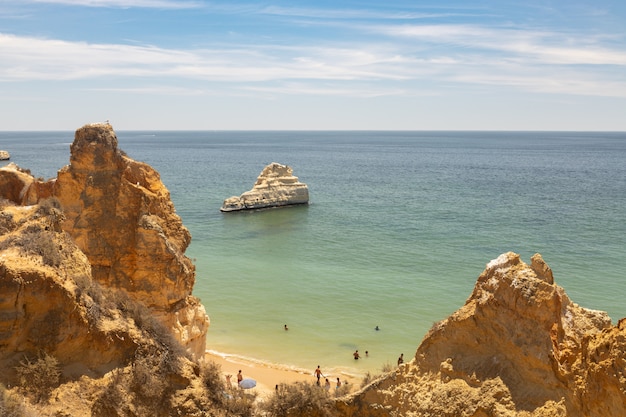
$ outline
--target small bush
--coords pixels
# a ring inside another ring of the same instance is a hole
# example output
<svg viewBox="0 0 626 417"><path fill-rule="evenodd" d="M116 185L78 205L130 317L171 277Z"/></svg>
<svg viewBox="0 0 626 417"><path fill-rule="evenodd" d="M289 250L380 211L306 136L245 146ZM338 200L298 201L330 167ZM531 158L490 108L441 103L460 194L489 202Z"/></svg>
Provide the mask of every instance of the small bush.
<svg viewBox="0 0 626 417"><path fill-rule="evenodd" d="M155 353L137 357L133 363L131 378L131 386L132 391L137 393L143 400L158 402L162 400L168 388L167 379L167 371L163 368L164 356Z"/></svg>
<svg viewBox="0 0 626 417"><path fill-rule="evenodd" d="M21 234L17 236L13 236L7 239L0 244L0 251L11 247L20 247L22 251L32 255L37 255L42 257L42 262L47 265L52 266L59 266L62 260L62 257L58 246L54 240L54 233L49 231L43 230L35 225L31 225Z"/></svg>
<svg viewBox="0 0 626 417"><path fill-rule="evenodd" d="M55 216L59 215L62 211L62 207L58 198L54 197L49 197L38 202L39 207L37 209L37 213L41 215L50 216Z"/></svg>
<svg viewBox="0 0 626 417"><path fill-rule="evenodd" d="M32 361L26 356L15 369L21 389L28 395L32 396L35 401L39 402L48 398L53 389L59 385L61 373L58 360L52 356L46 353L42 354L40 353L37 360Z"/></svg>
<svg viewBox="0 0 626 417"><path fill-rule="evenodd" d="M231 387L227 387L223 380L222 381L221 366L213 362L202 363L200 370L200 376L207 391L209 398L213 401L219 404L223 404L225 399L227 398L227 390Z"/></svg>
<svg viewBox="0 0 626 417"><path fill-rule="evenodd" d="M4 212L0 212L0 235L6 234L12 231L16 228L16 225L11 214ZM2 210L2 199L0 199L0 210Z"/></svg>
<svg viewBox="0 0 626 417"><path fill-rule="evenodd" d="M123 385L119 379L114 383L111 381L94 401L91 408L91 412L93 416L118 416L118 410L123 409L125 405L126 397L125 393L123 391Z"/></svg>
<svg viewBox="0 0 626 417"><path fill-rule="evenodd" d="M382 366L381 370L381 374L372 374L368 371L365 375L361 381L360 387L363 388L368 385L375 380L379 378L384 374L390 373L391 372L395 370L395 368L388 362Z"/></svg>
<svg viewBox="0 0 626 417"><path fill-rule="evenodd" d="M384 374L391 372L395 370L395 367L388 362L382 366L381 371Z"/></svg>
<svg viewBox="0 0 626 417"><path fill-rule="evenodd" d="M279 384L276 390L262 406L263 410L271 417L293 417L297 416L320 417L331 417L336 415L334 403L331 397L327 391L313 383L297 382L292 384Z"/></svg>
<svg viewBox="0 0 626 417"><path fill-rule="evenodd" d="M256 415L255 411L256 409L255 402L256 394L246 394L234 397L227 399L223 406L227 410L227 415L231 416L246 417L252 417Z"/></svg>

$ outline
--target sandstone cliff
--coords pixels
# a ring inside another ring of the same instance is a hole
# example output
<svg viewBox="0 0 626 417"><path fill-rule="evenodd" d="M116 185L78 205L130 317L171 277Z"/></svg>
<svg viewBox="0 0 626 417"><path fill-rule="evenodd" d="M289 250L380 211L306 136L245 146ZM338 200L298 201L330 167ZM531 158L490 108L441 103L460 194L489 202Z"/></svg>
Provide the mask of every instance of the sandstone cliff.
<svg viewBox="0 0 626 417"><path fill-rule="evenodd" d="M273 162L263 169L252 189L244 193L238 197L234 196L224 200L223 204L220 210L225 212L266 208L305 204L309 203L309 194L307 185L300 182L298 178L293 175L293 171L291 167Z"/></svg>
<svg viewBox="0 0 626 417"><path fill-rule="evenodd" d="M212 365L200 360L205 354L205 337L209 322L203 306L192 294L195 273L193 263L183 254L190 241L190 234L181 221L157 172L147 165L130 159L117 148L117 138L109 124L94 124L78 129L71 147L70 164L59 171L57 178L43 183L12 163L0 169L0 415L77 416L119 417L123 416L226 415L228 406L222 398L224 387L221 377Z"/></svg>
<svg viewBox="0 0 626 417"><path fill-rule="evenodd" d="M412 361L402 365L395 371L374 382L341 406L344 416L471 416L475 417L508 416L626 416L626 321L613 326L606 313L585 309L572 302L561 287L554 284L551 270L539 255L533 256L530 266L521 261L519 255L509 252L490 262L478 279L473 291L463 307L442 322L435 324L422 341Z"/></svg>
<svg viewBox="0 0 626 417"><path fill-rule="evenodd" d="M132 160L120 151L115 133L109 124L91 124L78 129L70 149L70 164L59 170L57 178L44 183L12 164L0 170L1 197L27 209L52 196L60 203L59 209L63 216L58 225L66 240L77 246L89 268L84 274L104 287L117 289L149 308L155 317L171 330L192 355L201 357L204 353L209 320L201 303L192 294L195 276L194 266L184 253L192 238L175 211L167 190L156 171L146 164Z"/></svg>

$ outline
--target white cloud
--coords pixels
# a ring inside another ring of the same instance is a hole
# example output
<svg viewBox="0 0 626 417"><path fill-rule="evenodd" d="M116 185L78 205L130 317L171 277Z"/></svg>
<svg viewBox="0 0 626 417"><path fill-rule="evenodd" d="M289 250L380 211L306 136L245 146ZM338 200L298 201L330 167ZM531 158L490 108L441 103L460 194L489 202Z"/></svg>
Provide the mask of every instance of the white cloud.
<svg viewBox="0 0 626 417"><path fill-rule="evenodd" d="M147 46L108 44L94 44L0 34L0 55L5 58L0 64L0 80L58 80L89 79L110 76L145 77L182 77L216 81L253 82L280 79L325 79L344 80L367 79L401 79L406 77L401 68L395 68L394 57L359 51L339 49L256 46L240 47L228 50L217 49L213 50L208 49L184 51Z"/></svg>
<svg viewBox="0 0 626 417"><path fill-rule="evenodd" d="M373 26L369 30L393 37L425 42L436 45L445 45L449 49L456 47L477 50L483 50L504 53L503 58L524 58L528 60L539 61L544 64L581 64L604 65L626 65L626 53L620 49L609 49L599 42L600 37L591 37L584 34L576 35L565 33L541 31L532 29L502 27L495 28L472 25L411 25Z"/></svg>
<svg viewBox="0 0 626 417"><path fill-rule="evenodd" d="M506 29L501 30L465 25L402 26L383 28L389 36L408 38L408 41L375 44L365 40L346 42L341 47L309 46L281 46L262 44L236 45L230 48L181 50L156 47L118 44L98 44L0 34L0 82L39 80L92 80L100 88L109 89L114 80L141 84L136 91L150 93L152 87L142 87L147 83L161 85L171 94L189 95L189 91L179 87L182 82L229 83L234 95L242 91L277 94L291 94L295 91L309 95L370 97L392 95L416 95L424 87L431 89L438 84L459 88L477 86L507 87L522 91L619 97L626 97L626 88L620 67L626 65L626 54L620 50L610 49L593 39L569 38L558 43L556 34ZM194 94L212 91L213 86L202 84ZM262 87L257 83L276 82Z"/></svg>

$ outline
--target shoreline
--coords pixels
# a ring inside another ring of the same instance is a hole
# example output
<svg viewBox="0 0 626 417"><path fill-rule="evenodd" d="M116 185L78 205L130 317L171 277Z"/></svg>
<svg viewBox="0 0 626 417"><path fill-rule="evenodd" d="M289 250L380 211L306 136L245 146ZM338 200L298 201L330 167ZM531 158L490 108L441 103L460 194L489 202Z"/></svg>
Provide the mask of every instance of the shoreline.
<svg viewBox="0 0 626 417"><path fill-rule="evenodd" d="M314 369L308 370L277 364L272 364L215 351L206 350L204 358L209 362L213 362L220 366L221 373L227 383L226 375L231 375L231 389L237 389L237 374L240 369L244 378L253 378L257 383L256 387L250 390L263 397L271 395L277 385L282 383L289 384L297 382L306 382L315 383ZM329 368L328 373L322 370L324 376L321 380L322 387L325 382L325 378L328 378L333 390L336 385L336 378L340 378L342 385L347 383L351 393L357 389L365 375L354 374L346 371L339 371Z"/></svg>

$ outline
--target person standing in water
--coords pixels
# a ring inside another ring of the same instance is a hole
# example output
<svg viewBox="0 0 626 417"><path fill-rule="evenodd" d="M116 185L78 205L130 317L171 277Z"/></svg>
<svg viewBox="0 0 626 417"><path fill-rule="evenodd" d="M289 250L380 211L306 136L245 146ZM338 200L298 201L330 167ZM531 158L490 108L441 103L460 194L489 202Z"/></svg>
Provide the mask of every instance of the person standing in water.
<svg viewBox="0 0 626 417"><path fill-rule="evenodd" d="M358 350L356 350L353 354L354 359L357 360L361 357L360 356L358 352Z"/></svg>
<svg viewBox="0 0 626 417"><path fill-rule="evenodd" d="M321 371L319 364L314 372L315 377L316 376L317 380L317 384L319 387L320 383L320 377L324 376L323 375Z"/></svg>

